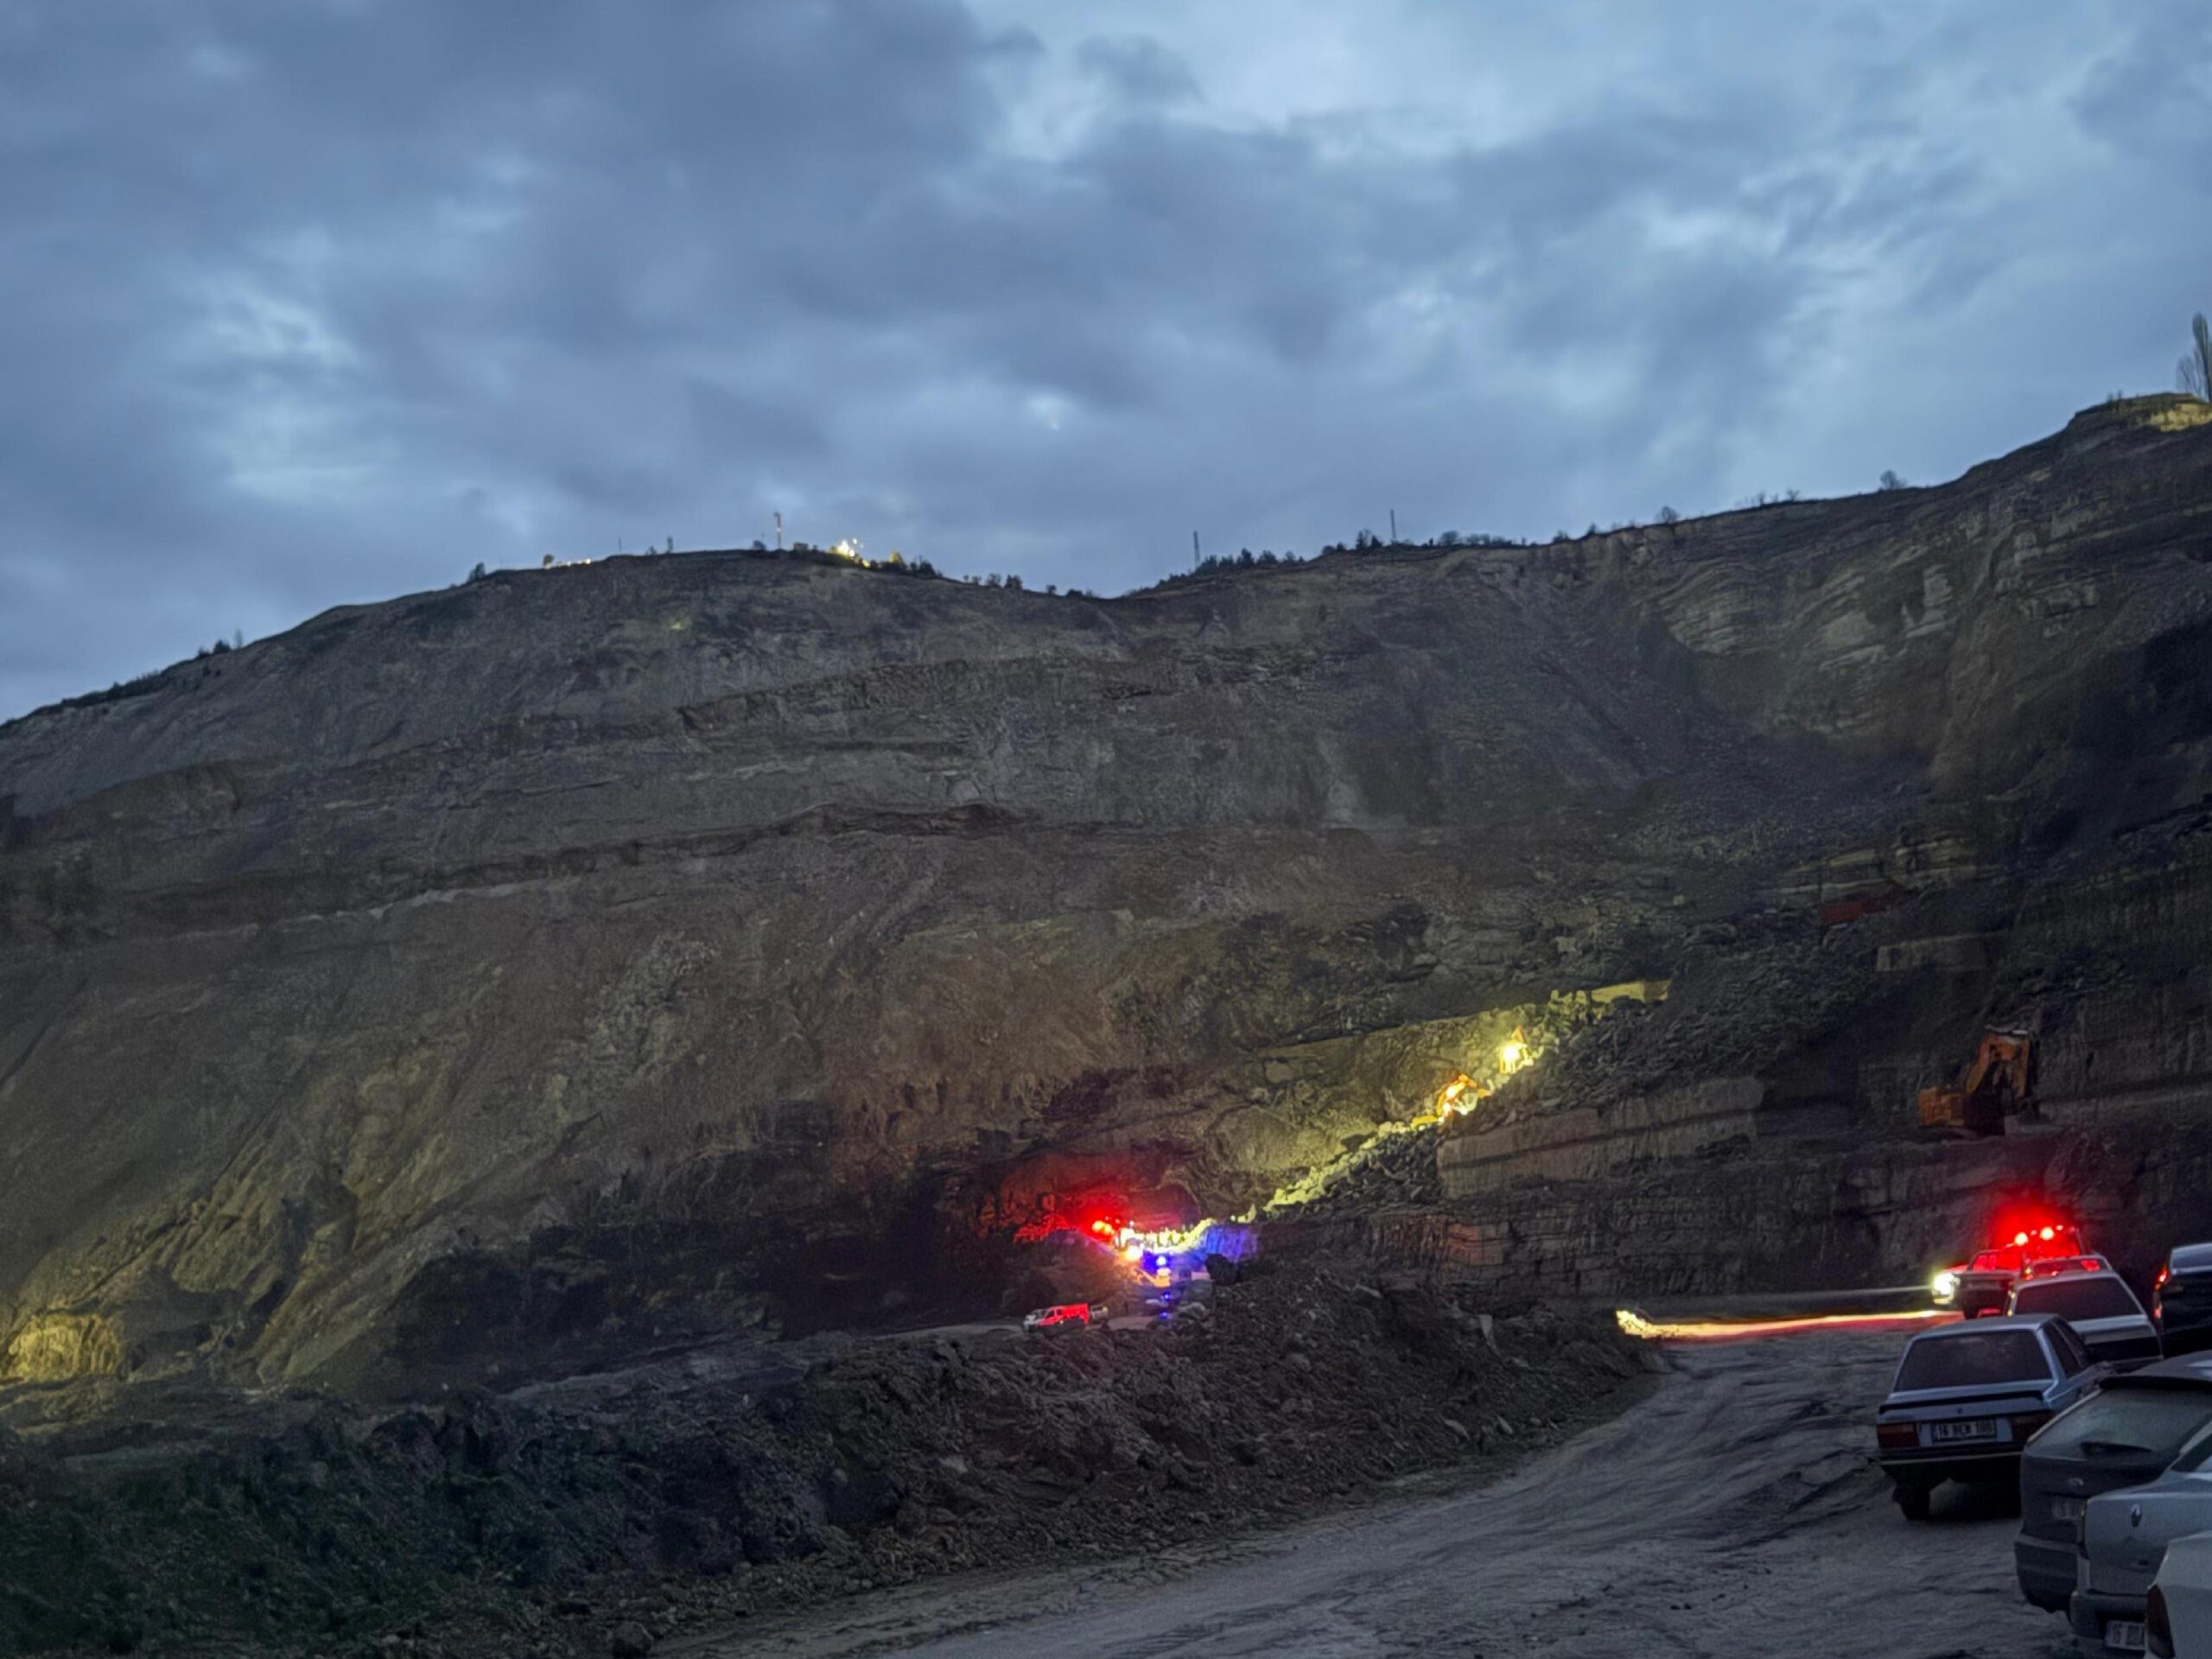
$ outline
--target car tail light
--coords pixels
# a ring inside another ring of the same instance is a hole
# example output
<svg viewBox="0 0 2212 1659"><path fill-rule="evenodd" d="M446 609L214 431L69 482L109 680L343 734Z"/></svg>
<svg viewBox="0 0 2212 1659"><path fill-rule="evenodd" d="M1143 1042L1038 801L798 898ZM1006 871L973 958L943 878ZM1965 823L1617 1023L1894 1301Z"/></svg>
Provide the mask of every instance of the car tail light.
<svg viewBox="0 0 2212 1659"><path fill-rule="evenodd" d="M1877 1426L1878 1449L1886 1451L1916 1448L1919 1443L1916 1427L1910 1423L1883 1423Z"/></svg>
<svg viewBox="0 0 2212 1659"><path fill-rule="evenodd" d="M2175 1659L2176 1650L2165 1600L2160 1589L2155 1584L2148 1592L2145 1612L2145 1630L2147 1651L2157 1659Z"/></svg>

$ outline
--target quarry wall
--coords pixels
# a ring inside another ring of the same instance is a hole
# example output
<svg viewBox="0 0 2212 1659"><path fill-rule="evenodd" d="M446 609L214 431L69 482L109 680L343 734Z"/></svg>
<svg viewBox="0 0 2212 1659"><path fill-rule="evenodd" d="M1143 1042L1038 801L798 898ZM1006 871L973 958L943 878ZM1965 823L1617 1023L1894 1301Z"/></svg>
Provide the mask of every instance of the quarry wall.
<svg viewBox="0 0 2212 1659"><path fill-rule="evenodd" d="M2088 410L2061 433L1937 488L1775 506L1543 547L1356 554L1098 601L730 554L603 561L330 613L283 635L0 729L0 1375L175 1371L392 1390L535 1354L550 1363L697 1330L885 1317L982 1296L1024 1207L1065 1181L1104 1180L1224 1215L1294 1184L1478 1059L1501 1014L1572 989L1675 975L1678 991L1590 1077L1550 1063L1440 1141L1440 1179L1516 1268L1570 1284L1743 1279L1784 1191L1836 1222L1812 1259L1835 1274L1905 1259L1915 1224L1854 1220L1842 1171L1885 1193L1904 1101L1955 1067L1986 1015L2038 1009L2050 1098L2094 1134L2123 1096L2185 1120L2202 1074L2212 623L2212 434L2177 399ZM1900 1173L1868 1217L1948 1204Z"/></svg>

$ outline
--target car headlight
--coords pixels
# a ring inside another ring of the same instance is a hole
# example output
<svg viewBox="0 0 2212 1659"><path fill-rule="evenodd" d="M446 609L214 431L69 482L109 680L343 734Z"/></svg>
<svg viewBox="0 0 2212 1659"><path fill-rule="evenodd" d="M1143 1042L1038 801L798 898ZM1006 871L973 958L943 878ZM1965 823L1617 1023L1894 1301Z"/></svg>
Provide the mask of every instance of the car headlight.
<svg viewBox="0 0 2212 1659"><path fill-rule="evenodd" d="M1953 1270L1947 1269L1937 1272L1931 1281L1931 1288L1936 1298L1947 1300L1955 1295L1957 1286L1957 1275Z"/></svg>

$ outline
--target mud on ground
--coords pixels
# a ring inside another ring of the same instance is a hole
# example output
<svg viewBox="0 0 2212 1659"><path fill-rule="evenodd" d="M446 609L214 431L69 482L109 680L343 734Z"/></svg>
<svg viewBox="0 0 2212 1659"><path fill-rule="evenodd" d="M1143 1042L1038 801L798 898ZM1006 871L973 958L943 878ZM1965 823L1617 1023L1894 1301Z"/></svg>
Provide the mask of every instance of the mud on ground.
<svg viewBox="0 0 2212 1659"><path fill-rule="evenodd" d="M376 1416L328 1402L231 1402L221 1430L149 1423L0 1438L0 1649L28 1652L604 1655L639 1652L674 1632L955 1572L1120 1554L1314 1512L1413 1471L1498 1465L1616 1411L1641 1390L1648 1357L1598 1315L1535 1307L1476 1311L1408 1280L1375 1284L1350 1266L1308 1262L1253 1270L1173 1325L1036 1339L980 1329L843 1344L796 1375L673 1363L505 1396L476 1395Z"/></svg>

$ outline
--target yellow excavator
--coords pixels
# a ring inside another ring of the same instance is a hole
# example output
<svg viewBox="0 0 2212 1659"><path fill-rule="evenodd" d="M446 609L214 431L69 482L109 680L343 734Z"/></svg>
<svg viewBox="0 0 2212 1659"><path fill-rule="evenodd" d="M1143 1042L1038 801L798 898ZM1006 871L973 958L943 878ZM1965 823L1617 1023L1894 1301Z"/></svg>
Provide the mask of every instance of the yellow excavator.
<svg viewBox="0 0 2212 1659"><path fill-rule="evenodd" d="M1923 1089L1918 1095L1919 1120L1924 1128L1954 1129L1978 1135L2004 1134L2005 1119L2033 1103L2034 1037L2029 1031L1992 1027L1986 1031L1970 1065L1957 1083Z"/></svg>

